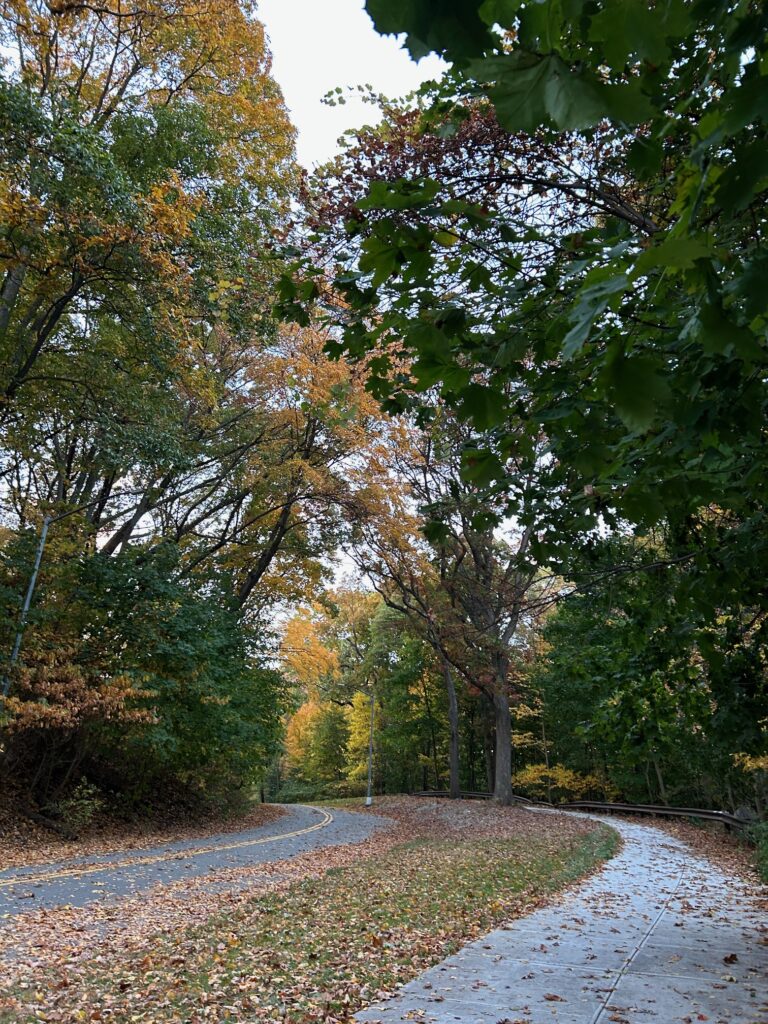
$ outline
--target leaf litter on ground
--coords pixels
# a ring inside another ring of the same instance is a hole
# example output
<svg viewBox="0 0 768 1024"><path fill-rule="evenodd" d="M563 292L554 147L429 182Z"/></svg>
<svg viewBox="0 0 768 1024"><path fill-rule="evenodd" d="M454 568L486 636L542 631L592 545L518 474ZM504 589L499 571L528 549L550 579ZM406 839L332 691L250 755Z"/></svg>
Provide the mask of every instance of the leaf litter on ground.
<svg viewBox="0 0 768 1024"><path fill-rule="evenodd" d="M685 819L653 818L652 827L659 829L686 843L698 853L712 861L725 871L738 877L759 889L761 884L755 864L754 849L742 834L726 832L720 823L703 821L699 823ZM623 815L619 818L633 824L650 825L648 817Z"/></svg>
<svg viewBox="0 0 768 1024"><path fill-rule="evenodd" d="M0 930L0 948L7 952L0 989L0 1021L16 1024L38 1021L186 1022L263 1021L287 1024L346 1021L362 1006L386 995L475 937L552 899L556 891L584 876L617 848L617 833L586 820L468 802L387 798L373 810L392 819L392 826L361 843L319 849L286 860L223 871L161 887L115 904L18 914Z"/></svg>
<svg viewBox="0 0 768 1024"><path fill-rule="evenodd" d="M72 858L90 857L106 853L141 851L166 843L197 838L202 839L224 832L238 832L257 828L270 823L285 813L278 805L254 804L224 812L215 808L199 809L185 808L171 801L157 807L151 817L126 820L116 815L102 814L76 839L66 838L19 814L14 804L7 796L0 801L0 870L16 867L49 864Z"/></svg>

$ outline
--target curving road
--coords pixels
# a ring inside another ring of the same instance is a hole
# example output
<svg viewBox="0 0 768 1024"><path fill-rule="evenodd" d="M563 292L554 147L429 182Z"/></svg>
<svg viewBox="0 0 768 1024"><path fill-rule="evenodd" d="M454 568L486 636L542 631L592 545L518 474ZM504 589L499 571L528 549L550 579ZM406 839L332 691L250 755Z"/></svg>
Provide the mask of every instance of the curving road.
<svg viewBox="0 0 768 1024"><path fill-rule="evenodd" d="M728 876L675 839L655 828L602 818L623 835L624 847L597 875L565 896L558 904L515 921L473 943L407 985L392 1000L358 1013L355 1020L364 1024L417 1021L423 1024L699 1024L768 1024L768 918L765 900L743 883Z"/></svg>
<svg viewBox="0 0 768 1024"><path fill-rule="evenodd" d="M303 805L287 805L285 814L274 822L246 832L224 833L199 839L180 841L138 851L127 851L65 861L57 864L0 871L0 914L24 913L34 909L68 905L80 907L96 902L115 901L148 890L157 885L231 869L285 859L319 848L363 841L379 829L391 825L387 819L337 810L332 811Z"/></svg>

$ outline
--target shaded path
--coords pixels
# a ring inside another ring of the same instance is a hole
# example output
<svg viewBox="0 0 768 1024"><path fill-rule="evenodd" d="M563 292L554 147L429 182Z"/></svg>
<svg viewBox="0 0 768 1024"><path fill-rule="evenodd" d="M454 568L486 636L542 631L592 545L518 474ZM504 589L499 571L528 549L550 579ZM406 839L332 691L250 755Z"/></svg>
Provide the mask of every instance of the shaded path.
<svg viewBox="0 0 768 1024"><path fill-rule="evenodd" d="M362 841L389 822L385 819L337 810L330 812L323 809L299 805L288 805L285 815L270 823L248 831L222 834L164 844L153 848L72 859L56 864L0 871L0 914L25 913L35 909L66 905L81 907L96 901L115 901L150 889L154 886L224 870L284 859L318 848Z"/></svg>
<svg viewBox="0 0 768 1024"><path fill-rule="evenodd" d="M407 985L390 1001L356 1014L359 1022L415 1020L427 1024L632 1024L768 1024L768 916L746 884L727 875L679 841L652 827L602 819L622 834L625 848L596 876L571 892L558 905L535 912L476 941Z"/></svg>

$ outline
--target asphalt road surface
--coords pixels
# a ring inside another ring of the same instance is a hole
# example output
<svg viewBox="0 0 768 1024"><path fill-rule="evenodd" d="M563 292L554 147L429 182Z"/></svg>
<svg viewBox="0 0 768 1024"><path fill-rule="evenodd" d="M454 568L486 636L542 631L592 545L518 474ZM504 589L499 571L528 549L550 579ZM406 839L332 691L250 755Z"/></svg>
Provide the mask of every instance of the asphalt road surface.
<svg viewBox="0 0 768 1024"><path fill-rule="evenodd" d="M288 805L285 815L273 822L249 831L221 834L166 844L151 848L72 859L55 864L0 871L0 914L12 914L65 905L80 907L96 902L115 902L140 893L158 885L232 869L286 859L319 848L362 841L389 823L385 818L300 805Z"/></svg>

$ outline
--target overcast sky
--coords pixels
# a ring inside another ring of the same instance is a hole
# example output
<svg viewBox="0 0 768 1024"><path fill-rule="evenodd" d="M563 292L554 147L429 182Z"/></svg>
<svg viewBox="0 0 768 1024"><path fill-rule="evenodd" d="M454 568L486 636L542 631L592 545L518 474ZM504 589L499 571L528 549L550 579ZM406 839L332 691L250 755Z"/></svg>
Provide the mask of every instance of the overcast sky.
<svg viewBox="0 0 768 1024"><path fill-rule="evenodd" d="M297 149L300 162L309 168L330 158L338 149L336 141L343 131L375 120L374 108L357 100L331 109L321 103L322 97L337 86L371 85L375 91L394 98L410 92L424 80L439 76L442 63L435 57L426 58L416 65L394 37L380 37L363 9L364 0L260 0L258 7L259 17L266 26L274 59L273 74L282 89L298 134Z"/></svg>

